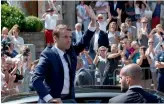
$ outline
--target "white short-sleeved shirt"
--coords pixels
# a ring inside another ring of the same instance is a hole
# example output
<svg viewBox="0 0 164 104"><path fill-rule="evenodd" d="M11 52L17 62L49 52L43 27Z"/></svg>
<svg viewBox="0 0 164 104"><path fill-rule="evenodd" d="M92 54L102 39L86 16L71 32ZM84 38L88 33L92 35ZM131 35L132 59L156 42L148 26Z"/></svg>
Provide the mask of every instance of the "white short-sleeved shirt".
<svg viewBox="0 0 164 104"><path fill-rule="evenodd" d="M94 45L94 50L97 51L98 49L98 40L100 31L96 32L95 32Z"/></svg>
<svg viewBox="0 0 164 104"><path fill-rule="evenodd" d="M45 18L45 28L51 30L52 30L56 27L58 18L58 15L57 14L53 14L52 16L49 14L47 14Z"/></svg>
<svg viewBox="0 0 164 104"><path fill-rule="evenodd" d="M106 21L102 21L104 22L99 22L98 21L100 30L104 31L105 32L106 32L106 28L108 24Z"/></svg>

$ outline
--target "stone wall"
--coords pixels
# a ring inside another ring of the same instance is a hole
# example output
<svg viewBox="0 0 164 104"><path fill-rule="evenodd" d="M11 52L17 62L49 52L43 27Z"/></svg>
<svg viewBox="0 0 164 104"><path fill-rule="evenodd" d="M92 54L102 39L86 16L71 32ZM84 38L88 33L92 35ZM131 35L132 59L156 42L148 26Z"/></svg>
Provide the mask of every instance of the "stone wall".
<svg viewBox="0 0 164 104"><path fill-rule="evenodd" d="M34 44L35 45L36 59L38 59L40 55L40 54L44 49L46 45L45 40L44 32L22 32L21 34L20 32L20 36L24 39L25 44Z"/></svg>

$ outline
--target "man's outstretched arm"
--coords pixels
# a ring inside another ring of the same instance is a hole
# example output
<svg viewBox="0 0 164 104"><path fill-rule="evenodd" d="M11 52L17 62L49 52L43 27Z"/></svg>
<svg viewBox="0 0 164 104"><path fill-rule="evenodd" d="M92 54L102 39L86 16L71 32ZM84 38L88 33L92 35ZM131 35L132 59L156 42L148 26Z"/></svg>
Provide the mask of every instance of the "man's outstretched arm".
<svg viewBox="0 0 164 104"><path fill-rule="evenodd" d="M84 49L89 43L91 39L95 32L96 28L96 20L97 18L93 10L90 6L88 7L89 6L85 6L86 10L86 11L91 19L91 21L88 27L88 29L89 30L85 31L85 33L81 39L79 43L78 41L78 43L74 45L74 49L75 49L77 55L84 50Z"/></svg>

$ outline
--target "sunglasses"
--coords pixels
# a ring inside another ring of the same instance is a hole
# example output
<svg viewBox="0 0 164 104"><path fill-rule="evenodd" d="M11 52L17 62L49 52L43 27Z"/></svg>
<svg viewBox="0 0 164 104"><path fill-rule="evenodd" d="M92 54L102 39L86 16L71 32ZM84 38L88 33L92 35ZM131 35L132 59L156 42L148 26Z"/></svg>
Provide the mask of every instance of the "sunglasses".
<svg viewBox="0 0 164 104"><path fill-rule="evenodd" d="M143 22L141 23L147 24L149 22Z"/></svg>
<svg viewBox="0 0 164 104"><path fill-rule="evenodd" d="M105 50L99 50L102 51L107 51Z"/></svg>
<svg viewBox="0 0 164 104"><path fill-rule="evenodd" d="M103 19L103 17L98 17L98 19Z"/></svg>
<svg viewBox="0 0 164 104"><path fill-rule="evenodd" d="M72 29L71 28L67 28L68 31L72 31Z"/></svg>

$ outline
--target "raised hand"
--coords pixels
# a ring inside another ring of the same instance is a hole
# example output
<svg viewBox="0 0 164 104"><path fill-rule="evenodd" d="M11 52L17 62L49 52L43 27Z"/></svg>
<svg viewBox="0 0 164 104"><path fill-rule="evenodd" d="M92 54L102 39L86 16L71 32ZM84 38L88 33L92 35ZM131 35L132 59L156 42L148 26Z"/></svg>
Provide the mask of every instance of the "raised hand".
<svg viewBox="0 0 164 104"><path fill-rule="evenodd" d="M85 5L85 8L87 13L91 19L96 20L97 20L97 18L91 6L89 6Z"/></svg>
<svg viewBox="0 0 164 104"><path fill-rule="evenodd" d="M119 16L121 16L122 10L122 9L117 8L117 12Z"/></svg>
<svg viewBox="0 0 164 104"><path fill-rule="evenodd" d="M110 12L110 6L108 5L105 10L107 11L105 12Z"/></svg>

